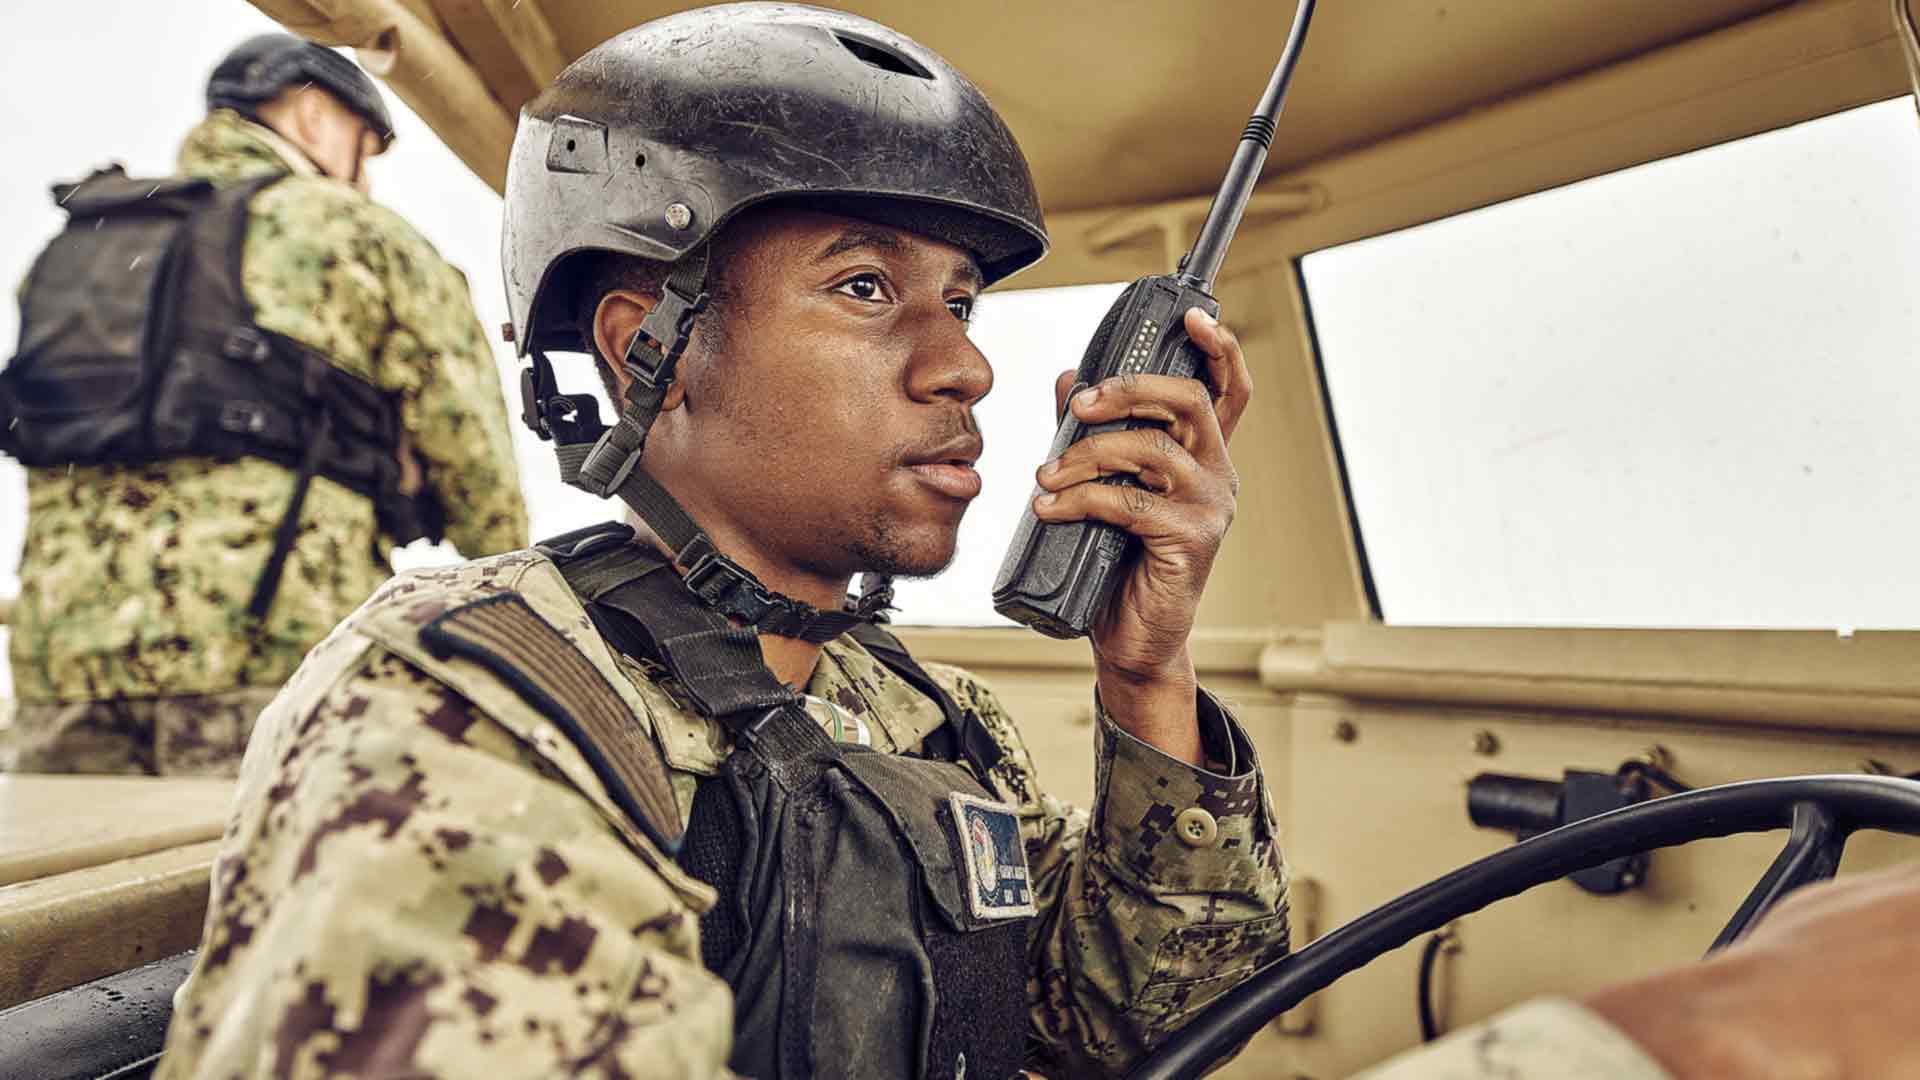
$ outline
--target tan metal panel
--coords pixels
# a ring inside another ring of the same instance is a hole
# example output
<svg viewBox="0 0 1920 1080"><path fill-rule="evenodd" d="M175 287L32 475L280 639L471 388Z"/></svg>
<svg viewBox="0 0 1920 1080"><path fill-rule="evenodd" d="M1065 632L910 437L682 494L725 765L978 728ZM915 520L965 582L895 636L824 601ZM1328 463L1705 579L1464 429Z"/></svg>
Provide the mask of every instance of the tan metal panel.
<svg viewBox="0 0 1920 1080"><path fill-rule="evenodd" d="M184 951L198 944L205 914L212 862L217 854L217 840L113 862L0 888L0 1003L0 1009Z"/></svg>
<svg viewBox="0 0 1920 1080"><path fill-rule="evenodd" d="M1845 637L1813 631L1635 630L1528 628L1388 627L1360 622L1327 625L1319 643L1303 636L1268 648L1261 659L1262 683L1277 692L1320 690L1357 698L1554 708L1690 717L1709 721L1845 731L1920 732L1920 633L1872 631Z"/></svg>
<svg viewBox="0 0 1920 1080"><path fill-rule="evenodd" d="M220 837L234 784L230 780L131 777L0 774L0 887Z"/></svg>
<svg viewBox="0 0 1920 1080"><path fill-rule="evenodd" d="M1300 698L1292 714L1292 777L1283 785L1291 802L1290 858L1321 884L1322 926L1330 929L1466 862L1507 846L1509 836L1469 825L1463 786L1477 772L1492 771L1558 779L1566 767L1607 770L1657 744L1669 750L1673 771L1691 784L1708 785L1764 776L1857 771L1871 758L1902 771L1920 769L1920 739L1848 736L1830 733L1749 731L1645 720L1427 706L1370 704L1311 694ZM1645 889L1602 898L1557 881L1460 921L1460 950L1444 961L1439 973L1445 1022L1457 1027L1539 993L1577 993L1700 956L1785 840L1782 832L1692 844L1655 853ZM1415 977L1418 941L1322 992L1314 1035L1289 1042L1281 1061L1302 1075L1340 1077L1416 1043ZM1843 870L1853 872L1915 858L1920 846L1905 838L1863 833L1850 844Z"/></svg>

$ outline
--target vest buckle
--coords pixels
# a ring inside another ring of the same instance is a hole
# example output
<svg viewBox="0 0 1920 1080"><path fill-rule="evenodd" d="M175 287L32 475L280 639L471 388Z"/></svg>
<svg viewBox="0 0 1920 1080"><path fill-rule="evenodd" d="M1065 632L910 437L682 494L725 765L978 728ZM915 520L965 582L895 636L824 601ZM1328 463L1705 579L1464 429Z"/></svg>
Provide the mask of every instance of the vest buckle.
<svg viewBox="0 0 1920 1080"><path fill-rule="evenodd" d="M247 401L230 401L222 404L217 422L223 430L238 434L258 434L265 430L267 418L265 409L258 403Z"/></svg>
<svg viewBox="0 0 1920 1080"><path fill-rule="evenodd" d="M230 330L223 343L222 351L225 356L231 359L263 363L271 357L271 345L255 328L241 327Z"/></svg>

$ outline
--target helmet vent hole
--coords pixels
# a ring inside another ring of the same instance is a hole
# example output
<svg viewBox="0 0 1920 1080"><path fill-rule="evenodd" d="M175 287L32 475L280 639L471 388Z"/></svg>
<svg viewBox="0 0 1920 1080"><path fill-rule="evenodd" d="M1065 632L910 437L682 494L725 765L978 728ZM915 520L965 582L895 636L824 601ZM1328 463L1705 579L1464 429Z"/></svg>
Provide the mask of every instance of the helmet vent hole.
<svg viewBox="0 0 1920 1080"><path fill-rule="evenodd" d="M566 149L569 153L576 151L576 140L572 139L567 139L565 145Z"/></svg>
<svg viewBox="0 0 1920 1080"><path fill-rule="evenodd" d="M889 72L929 80L933 78L932 73L919 63L890 46L843 31L837 31L834 36L854 56L870 66Z"/></svg>
<svg viewBox="0 0 1920 1080"><path fill-rule="evenodd" d="M634 165L636 169L642 169L646 166L647 159L645 153L636 153L634 160Z"/></svg>

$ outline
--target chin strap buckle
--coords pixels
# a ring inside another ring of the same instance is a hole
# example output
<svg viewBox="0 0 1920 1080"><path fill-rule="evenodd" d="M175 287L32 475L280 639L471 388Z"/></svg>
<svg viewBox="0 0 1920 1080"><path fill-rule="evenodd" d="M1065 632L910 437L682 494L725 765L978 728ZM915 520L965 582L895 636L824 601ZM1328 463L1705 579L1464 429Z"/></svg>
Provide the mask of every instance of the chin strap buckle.
<svg viewBox="0 0 1920 1080"><path fill-rule="evenodd" d="M683 567L685 585L710 607L755 627L777 605L774 597L750 572L717 550L707 546L689 564L684 561L686 552L677 560Z"/></svg>
<svg viewBox="0 0 1920 1080"><path fill-rule="evenodd" d="M696 319L710 304L710 294L703 289L691 296L681 292L670 279L663 288L661 299L647 315L629 342L623 358L624 371L632 379L625 395L631 404L650 411L657 411L661 399L674 380L677 364L691 337Z"/></svg>

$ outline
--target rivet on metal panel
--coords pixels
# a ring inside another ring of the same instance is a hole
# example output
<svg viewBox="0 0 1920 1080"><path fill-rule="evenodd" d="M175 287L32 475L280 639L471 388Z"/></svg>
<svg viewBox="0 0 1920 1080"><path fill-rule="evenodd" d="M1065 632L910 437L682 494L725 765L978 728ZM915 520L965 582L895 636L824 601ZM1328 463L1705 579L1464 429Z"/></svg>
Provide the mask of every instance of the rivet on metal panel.
<svg viewBox="0 0 1920 1080"><path fill-rule="evenodd" d="M1352 721L1343 719L1337 722L1333 729L1333 735L1336 740L1345 743L1351 743L1357 739L1358 731L1356 726Z"/></svg>
<svg viewBox="0 0 1920 1080"><path fill-rule="evenodd" d="M1472 739L1472 748L1474 753L1484 756L1492 756L1498 753L1501 745L1498 736L1490 730L1481 730L1474 733Z"/></svg>
<svg viewBox="0 0 1920 1080"><path fill-rule="evenodd" d="M1673 762L1671 753L1665 746L1658 744L1652 744L1643 749L1635 759L1655 768L1666 771L1671 771Z"/></svg>

